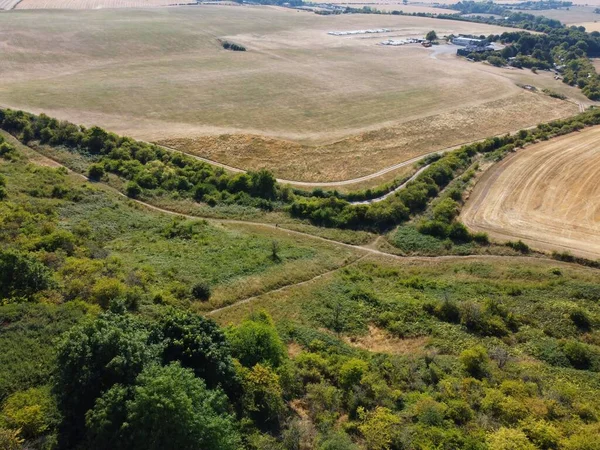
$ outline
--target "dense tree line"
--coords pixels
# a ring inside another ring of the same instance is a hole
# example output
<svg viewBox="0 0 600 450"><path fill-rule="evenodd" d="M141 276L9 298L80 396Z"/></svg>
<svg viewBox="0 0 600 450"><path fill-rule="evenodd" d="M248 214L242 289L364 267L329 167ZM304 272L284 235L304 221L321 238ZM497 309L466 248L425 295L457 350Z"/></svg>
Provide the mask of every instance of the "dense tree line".
<svg viewBox="0 0 600 450"><path fill-rule="evenodd" d="M600 99L600 78L589 58L600 56L600 32L587 33L584 27L565 27L541 16L533 16L526 14L523 18L520 27L543 32L543 34L531 34L527 32L506 32L494 39L508 45L504 49L497 51L470 54L469 57L476 60L486 60L495 65L504 65L509 64L513 66L544 70L553 69L560 71L563 76L563 82L581 88L584 95L593 100ZM519 20L518 15L523 13L515 13L508 18L516 24Z"/></svg>
<svg viewBox="0 0 600 450"><path fill-rule="evenodd" d="M445 155L433 163L414 180L403 189L383 201L368 205L353 205L336 197L322 198L296 198L288 209L294 217L308 218L314 223L324 226L356 228L355 227L385 228L396 225L406 220L412 215L422 212L430 200L436 197L443 188L472 162L475 154L490 154L500 157L515 148L540 139L547 139L552 136L568 133L586 126L600 123L600 111L594 110L569 119L543 124L532 130L521 130L518 134L492 138L473 144L467 145Z"/></svg>
<svg viewBox="0 0 600 450"><path fill-rule="evenodd" d="M352 204L342 196L323 192L311 197L296 195L288 188L280 185L269 171L263 170L233 175L183 154L166 150L158 146L115 135L97 127L87 128L56 120L44 115L37 116L20 111L0 110L0 126L26 143L36 140L42 144L65 147L86 157L95 162L89 166L88 174L91 179L102 179L106 173L116 174L127 181L124 189L128 195L135 198L146 193L176 192L180 195L213 206L220 204L239 204L270 210L278 208L287 211L294 217L309 220L319 226L359 229L384 230L408 220L410 216L423 211L429 202L458 174L471 164L475 154L492 153L503 154L515 147L575 130L600 122L600 111L590 111L569 119L543 124L532 130L523 130L516 134L497 137L462 147L439 158L403 189L382 201L366 205ZM531 35L516 33L524 46Z"/></svg>
<svg viewBox="0 0 600 450"><path fill-rule="evenodd" d="M224 171L182 154L165 150L158 146L115 135L98 127L85 128L63 121L59 121L42 114L37 116L20 111L0 110L0 126L5 130L19 137L22 142L38 141L42 144L64 147L88 157L94 163L90 166L88 174L92 180L100 180L106 172L118 175L128 181L126 190L133 198L145 191L164 192L176 191L185 196L213 205L220 203L228 204L235 203L267 209L273 209L273 202L284 199L287 191L277 185L275 179L271 173L265 170L243 174L229 175Z"/></svg>
<svg viewBox="0 0 600 450"><path fill-rule="evenodd" d="M560 21L517 11L511 10L542 10L564 8L572 6L572 2L551 1L529 2L523 2L509 5L483 1L463 1L442 7L458 11L462 14L489 14L503 16L500 20L512 23L523 23L527 22L532 26L536 27L543 26L553 28L558 28L562 27Z"/></svg>

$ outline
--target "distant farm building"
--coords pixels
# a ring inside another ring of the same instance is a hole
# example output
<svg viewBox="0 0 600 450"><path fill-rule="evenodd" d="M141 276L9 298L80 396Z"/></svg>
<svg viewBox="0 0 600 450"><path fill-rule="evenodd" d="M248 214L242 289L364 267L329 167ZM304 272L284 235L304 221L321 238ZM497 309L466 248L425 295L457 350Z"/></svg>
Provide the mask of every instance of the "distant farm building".
<svg viewBox="0 0 600 450"><path fill-rule="evenodd" d="M467 46L463 48L458 49L457 51L457 55L462 56L467 56L472 53L477 53L494 50L494 47L488 45L486 46Z"/></svg>
<svg viewBox="0 0 600 450"><path fill-rule="evenodd" d="M453 39L452 38L452 43L456 45L463 46L479 47L483 47L486 45L487 41L484 39L479 39L463 37L457 37Z"/></svg>

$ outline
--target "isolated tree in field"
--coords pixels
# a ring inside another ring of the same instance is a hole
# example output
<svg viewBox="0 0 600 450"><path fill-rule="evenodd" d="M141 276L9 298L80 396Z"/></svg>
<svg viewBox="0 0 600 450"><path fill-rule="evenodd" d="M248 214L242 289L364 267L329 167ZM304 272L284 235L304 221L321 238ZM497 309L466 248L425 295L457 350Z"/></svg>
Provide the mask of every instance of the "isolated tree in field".
<svg viewBox="0 0 600 450"><path fill-rule="evenodd" d="M193 298L197 300L204 301L209 301L211 294L211 289L208 283L204 281L200 281L193 286L191 292Z"/></svg>
<svg viewBox="0 0 600 450"><path fill-rule="evenodd" d="M280 261L281 259L279 255L280 248L279 243L277 240L273 240L271 244L271 259L276 262Z"/></svg>
<svg viewBox="0 0 600 450"><path fill-rule="evenodd" d="M434 30L427 32L425 39L429 41L434 41L438 39L436 32Z"/></svg>

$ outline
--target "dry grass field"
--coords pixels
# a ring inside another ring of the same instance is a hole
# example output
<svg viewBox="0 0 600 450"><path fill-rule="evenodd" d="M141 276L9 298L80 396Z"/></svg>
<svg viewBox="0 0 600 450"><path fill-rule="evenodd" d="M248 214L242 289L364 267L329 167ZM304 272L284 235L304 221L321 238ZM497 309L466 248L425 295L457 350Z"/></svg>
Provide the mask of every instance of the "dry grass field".
<svg viewBox="0 0 600 450"><path fill-rule="evenodd" d="M453 12L446 9L438 8L430 4L416 3L405 4L400 0L378 0L374 1L362 0L331 0L327 3L337 4L357 8L368 7L382 11L392 11L397 10L406 13L416 13L447 14Z"/></svg>
<svg viewBox="0 0 600 450"><path fill-rule="evenodd" d="M434 28L441 35L464 33L482 34L499 33L503 28L478 24L413 17L362 15L324 16L273 7L202 7L80 11L54 10L17 10L0 15L0 104L39 112L80 123L98 125L145 140L164 141L184 150L244 168L269 167L281 178L311 181L333 181L357 177L428 152L570 115L578 110L576 105L523 91L510 78L483 65L469 63L454 56L455 47L442 45L430 50L417 45L386 47L376 44L385 39L423 35ZM329 36L327 31L364 29L387 27L393 32L377 35ZM246 45L248 52L230 52L221 48L218 37Z"/></svg>
<svg viewBox="0 0 600 450"><path fill-rule="evenodd" d="M585 28L588 33L589 32L593 32L595 31L600 32L600 22L597 21L589 22L578 23L574 25L586 27ZM598 18L600 18L600 15L597 15Z"/></svg>
<svg viewBox="0 0 600 450"><path fill-rule="evenodd" d="M476 185L462 213L462 219L469 228L490 233L492 237L505 240L521 239L536 249L567 251L577 255L594 259L600 258L600 186L597 181L600 156L597 144L600 138L600 126L525 148L510 156L487 171Z"/></svg>
<svg viewBox="0 0 600 450"><path fill-rule="evenodd" d="M578 25L584 22L592 22L600 18L600 15L594 13L594 9L600 6L600 0L586 1L585 6L576 6L568 8L547 10L523 10L523 12L536 15L541 15L553 19L559 20L564 23L570 25Z"/></svg>
<svg viewBox="0 0 600 450"><path fill-rule="evenodd" d="M87 0L22 0L17 4L15 9L92 9L115 8L143 8L165 6L176 3L176 0Z"/></svg>

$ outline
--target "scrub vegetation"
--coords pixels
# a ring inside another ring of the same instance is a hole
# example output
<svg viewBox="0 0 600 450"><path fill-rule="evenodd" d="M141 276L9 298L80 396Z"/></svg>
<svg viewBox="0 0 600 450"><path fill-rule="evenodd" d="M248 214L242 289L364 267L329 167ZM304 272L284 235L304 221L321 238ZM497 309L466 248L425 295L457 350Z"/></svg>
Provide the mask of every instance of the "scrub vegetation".
<svg viewBox="0 0 600 450"><path fill-rule="evenodd" d="M310 450L599 450L600 429L600 262L562 252L540 254L515 235L507 242L492 242L484 230L470 230L461 222L478 198L481 179L486 194L495 195L488 176L523 154L531 154L537 169L551 166L568 191L569 154L560 146L575 141L579 160L589 161L600 120L600 110L591 109L573 117L459 146L421 161L413 180L383 200L363 203L396 189L401 180L358 192L317 189L307 192L282 184L264 166L245 173L231 172L189 155L92 126L81 126L45 115L0 108L0 450ZM543 18L526 28L539 31L531 56L584 59L591 54L546 43L546 36L584 36ZM225 52L209 29L211 44L222 54L253 70L248 58L273 57L259 39L235 35L230 42L250 42L249 52ZM464 3L464 13L496 13L498 5ZM520 32L508 33L517 53L526 54L527 38ZM522 92L525 97L563 105L561 97ZM523 27L531 16L511 14L510 25ZM532 196L548 187L532 183L525 191ZM593 185L594 172L584 171L585 182ZM593 73L583 91L596 89ZM298 23L315 16L298 13ZM194 42L172 39L180 47ZM249 18L259 12L247 5ZM399 137L388 129L390 142ZM290 48L287 63L294 64Z"/></svg>
<svg viewBox="0 0 600 450"><path fill-rule="evenodd" d="M414 449L441 448L508 449L513 447L537 449L594 449L600 414L597 403L600 364L598 291L596 269L543 259L496 258L465 260L390 259L377 253L357 261L361 249L307 239L268 236L233 224L224 227L210 221L179 219L141 208L101 182L88 182L45 159L34 150L6 136L0 165L2 192L0 323L0 442L3 448L162 449L166 448L267 449ZM422 220L453 224L457 194L467 181L469 170L462 172L422 215ZM253 300L217 310L232 281L256 277L266 284ZM266 285L276 277L301 280L307 273L297 273L316 258L322 277L278 291Z"/></svg>

